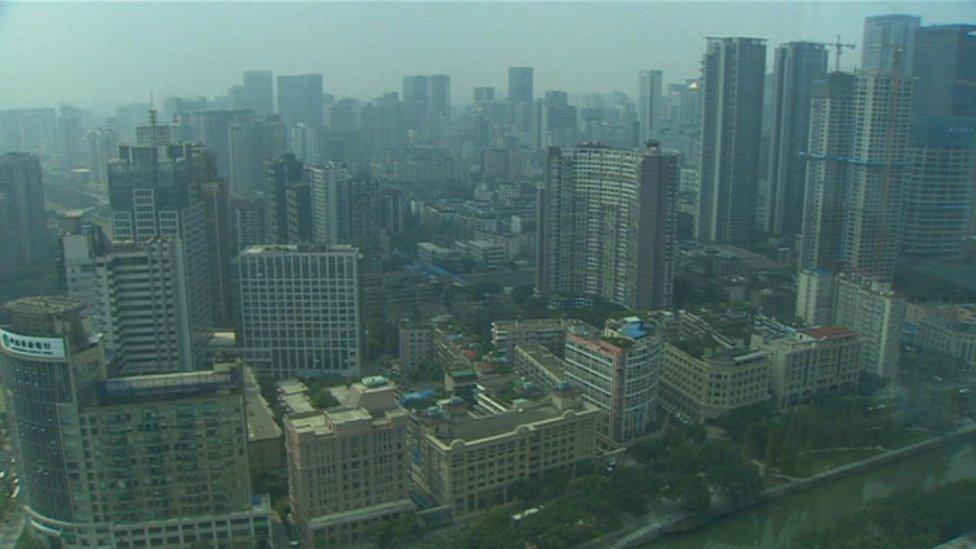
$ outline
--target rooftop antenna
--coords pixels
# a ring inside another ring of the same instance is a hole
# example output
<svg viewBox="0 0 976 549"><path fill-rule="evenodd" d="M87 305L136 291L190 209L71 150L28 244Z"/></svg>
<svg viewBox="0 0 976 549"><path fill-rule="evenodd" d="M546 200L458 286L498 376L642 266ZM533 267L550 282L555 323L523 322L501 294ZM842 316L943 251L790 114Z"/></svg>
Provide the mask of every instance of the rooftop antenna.
<svg viewBox="0 0 976 549"><path fill-rule="evenodd" d="M154 108L154 103L153 92L150 90L150 100L149 119L151 131L151 143L154 147L158 145L158 137L157 124L158 120L157 116L157 112Z"/></svg>

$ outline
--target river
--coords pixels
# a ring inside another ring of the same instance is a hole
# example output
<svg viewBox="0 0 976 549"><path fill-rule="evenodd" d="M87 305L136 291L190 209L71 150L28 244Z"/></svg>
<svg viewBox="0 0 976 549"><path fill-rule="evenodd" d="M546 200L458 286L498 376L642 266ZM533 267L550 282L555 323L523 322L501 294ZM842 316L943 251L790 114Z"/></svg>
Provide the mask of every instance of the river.
<svg viewBox="0 0 976 549"><path fill-rule="evenodd" d="M753 547L770 548L789 547L795 536L812 526L819 527L828 526L864 505L868 501L902 489L929 488L964 478L976 478L976 442L969 440L882 466L739 512L687 533L658 539L641 546L648 549L676 549L693 548L720 549Z"/></svg>

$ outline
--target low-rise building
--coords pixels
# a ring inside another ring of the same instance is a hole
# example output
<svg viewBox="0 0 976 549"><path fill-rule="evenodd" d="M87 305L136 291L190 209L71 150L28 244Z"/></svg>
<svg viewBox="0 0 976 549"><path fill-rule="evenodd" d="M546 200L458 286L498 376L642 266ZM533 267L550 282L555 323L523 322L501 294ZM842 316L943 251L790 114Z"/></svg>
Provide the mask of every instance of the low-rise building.
<svg viewBox="0 0 976 549"><path fill-rule="evenodd" d="M433 328L429 322L425 323L402 321L399 326L399 358L402 365L408 369L414 369L430 362L433 358Z"/></svg>
<svg viewBox="0 0 976 549"><path fill-rule="evenodd" d="M514 482L535 477L554 470L571 470L596 457L599 413L595 407L578 398L578 394L566 384L560 384L549 398L507 412L475 418L470 416L456 417L439 408L427 411L421 419L413 473L415 483L441 504L451 508L456 518L462 518L511 500L511 489Z"/></svg>
<svg viewBox="0 0 976 549"><path fill-rule="evenodd" d="M415 508L409 496L409 465L406 436L410 420L407 412L397 404L395 387L382 377L366 377L340 393L343 397L339 407L293 415L285 420L286 443L289 477L289 498L294 519L305 547L329 547L367 543L366 533L372 524L394 518Z"/></svg>
<svg viewBox="0 0 976 549"><path fill-rule="evenodd" d="M572 321L560 319L527 319L523 320L497 320L492 322L491 335L493 346L497 349L505 352L508 357L513 356L516 345L532 342L540 344L553 353L561 356L564 349L567 331Z"/></svg>
<svg viewBox="0 0 976 549"><path fill-rule="evenodd" d="M768 353L771 366L770 388L774 405L780 410L808 402L817 394L830 391L852 392L856 390L861 375L860 355L860 342L856 333L843 327L828 326L802 330L794 334L768 340L756 339L754 348Z"/></svg>
<svg viewBox="0 0 976 549"><path fill-rule="evenodd" d="M959 359L971 370L976 369L976 304L928 308L916 322L915 343L921 348L946 354Z"/></svg>
<svg viewBox="0 0 976 549"><path fill-rule="evenodd" d="M507 250L505 246L484 240L470 240L458 242L458 246L460 250L466 257L470 259L476 269L481 270L496 270L500 269L504 266L507 255Z"/></svg>
<svg viewBox="0 0 976 549"><path fill-rule="evenodd" d="M528 381L533 383L541 389L547 391L553 388L557 383L566 380L566 363L539 343L527 342L516 346L513 360L514 370Z"/></svg>
<svg viewBox="0 0 976 549"><path fill-rule="evenodd" d="M663 366L661 378L661 404L664 409L684 421L697 422L714 419L731 410L767 401L770 375L770 363L766 352L727 348L720 345L710 347L683 337L665 345Z"/></svg>
<svg viewBox="0 0 976 549"><path fill-rule="evenodd" d="M601 435L618 442L626 442L648 431L655 417L658 395L658 382L661 359L661 338L638 318L628 317L621 320L609 320L602 332L585 325L574 326L567 335L564 354L567 380L579 389L586 400L601 410L603 420L601 426Z"/></svg>

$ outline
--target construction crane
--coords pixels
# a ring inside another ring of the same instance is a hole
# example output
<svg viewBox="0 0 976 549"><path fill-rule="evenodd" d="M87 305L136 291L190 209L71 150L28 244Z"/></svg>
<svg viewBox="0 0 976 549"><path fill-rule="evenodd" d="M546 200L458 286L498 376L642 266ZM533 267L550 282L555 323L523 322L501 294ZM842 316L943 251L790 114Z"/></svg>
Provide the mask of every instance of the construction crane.
<svg viewBox="0 0 976 549"><path fill-rule="evenodd" d="M842 52L844 48L854 49L857 47L856 44L841 42L841 36L838 34L835 42L822 42L823 45L835 48L835 72L840 72L840 63Z"/></svg>

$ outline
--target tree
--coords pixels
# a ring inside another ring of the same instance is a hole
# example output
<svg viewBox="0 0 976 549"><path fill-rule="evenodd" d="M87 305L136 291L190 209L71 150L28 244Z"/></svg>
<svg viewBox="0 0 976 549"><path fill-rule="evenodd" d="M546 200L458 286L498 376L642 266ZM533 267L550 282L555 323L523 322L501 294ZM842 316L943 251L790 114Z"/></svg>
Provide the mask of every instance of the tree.
<svg viewBox="0 0 976 549"><path fill-rule="evenodd" d="M711 495L707 485L701 477L696 475L681 477L676 483L672 485L670 492L673 499L676 499L680 507L686 511L695 514L702 514L708 511L711 506Z"/></svg>

